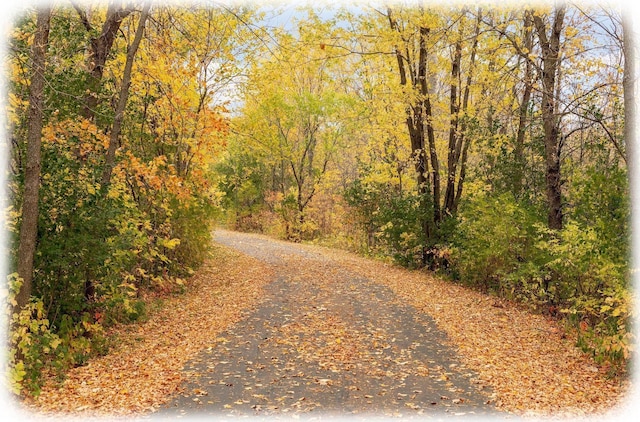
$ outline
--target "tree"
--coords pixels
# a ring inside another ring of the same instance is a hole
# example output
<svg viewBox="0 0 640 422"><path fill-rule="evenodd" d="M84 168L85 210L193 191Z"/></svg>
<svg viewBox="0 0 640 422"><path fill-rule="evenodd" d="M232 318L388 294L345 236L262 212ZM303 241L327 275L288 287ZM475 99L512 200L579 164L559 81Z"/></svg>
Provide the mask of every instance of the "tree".
<svg viewBox="0 0 640 422"><path fill-rule="evenodd" d="M150 4L146 3L143 8L132 44L128 47L126 57L126 62L123 74L119 97L115 111L115 116L110 135L109 143L106 154L104 171L103 169L102 182L103 186L108 186L110 182L113 168L115 161L115 154L118 144L123 122L125 109L129 93L129 89L131 84L131 76L134 59L143 36L145 24L149 14Z"/></svg>
<svg viewBox="0 0 640 422"><path fill-rule="evenodd" d="M17 271L22 280L22 286L16 298L18 310L28 303L31 295L34 265L38 228L40 176L41 166L41 145L43 122L45 71L48 42L50 29L51 8L45 7L38 10L37 15L36 30L32 46L31 60L32 64L32 76L29 91L29 120L27 138L27 150L23 199L22 208L22 219L19 238Z"/></svg>
<svg viewBox="0 0 640 422"><path fill-rule="evenodd" d="M566 6L563 4L556 7L549 29L543 17L539 13L534 13L533 20L540 43L542 63L542 101L541 106L544 134L544 145L546 165L546 188L548 207L548 226L552 229L561 229L563 225L563 219L561 181L561 151L563 146L558 117L557 106L558 73L560 68L560 40L563 27Z"/></svg>
<svg viewBox="0 0 640 422"><path fill-rule="evenodd" d="M84 101L84 106L82 114L84 118L93 119L95 116L97 107L100 101L101 82L103 77L106 64L113 45L123 20L134 11L133 7L120 4L111 1L106 12L106 17L102 25L99 35L93 35L96 31L86 11L81 8L77 3L72 1L72 3L78 14L87 32L90 36L89 51L86 60L86 66L88 75L87 82L87 88Z"/></svg>
<svg viewBox="0 0 640 422"><path fill-rule="evenodd" d="M406 122L413 154L419 195L426 195L431 189L433 205L433 221L423 221L423 230L427 238L431 237L434 224L439 224L441 219L440 202L440 165L435 146L434 123L432 109L427 80L427 61L428 57L427 44L427 38L431 30L425 26L419 26L418 31L418 53L414 52L409 43L394 46L401 86L407 86L410 81L413 89L418 91L420 96L416 99L415 103L406 105ZM387 17L392 31L400 33L400 26L393 13L392 8L387 8ZM429 171L427 157L427 147L429 152L432 179L430 183L427 178ZM428 140L428 146L424 141Z"/></svg>
<svg viewBox="0 0 640 422"><path fill-rule="evenodd" d="M307 208L319 191L331 169L350 126L350 101L336 80L332 61L323 57L326 47L313 38L313 26L305 26L298 40L290 36L282 36L279 40L278 58L256 63L250 75L255 83L247 87L242 115L235 123L235 130L267 160L274 174L278 174L277 188L281 197L286 236L291 239L300 240L310 222L306 218Z"/></svg>
<svg viewBox="0 0 640 422"><path fill-rule="evenodd" d="M474 86L474 75L478 70L476 65L482 18L482 10L478 9L470 32L467 24L469 12L465 7L446 17L435 12L419 8L412 11L403 11L404 20L401 24L396 16L400 13L388 7L386 16L394 37L394 48L401 85L408 88L405 93L406 109L406 122L413 152L419 195L430 193L433 210L433 218L422 225L427 238L433 240L439 226L444 218L455 215L462 196L471 139L467 135L468 123L476 117L467 114L476 98L472 93ZM448 86L448 120L444 121L437 116L434 107L442 107L433 91L444 85ZM448 75L438 65L445 60L438 54L436 45L451 52ZM442 167L440 140L435 133L445 130L448 134L446 145L446 165ZM441 184L441 172L445 175L444 193ZM430 171L431 181L425 177ZM433 28L446 26L446 30ZM456 34L449 37L450 32Z"/></svg>

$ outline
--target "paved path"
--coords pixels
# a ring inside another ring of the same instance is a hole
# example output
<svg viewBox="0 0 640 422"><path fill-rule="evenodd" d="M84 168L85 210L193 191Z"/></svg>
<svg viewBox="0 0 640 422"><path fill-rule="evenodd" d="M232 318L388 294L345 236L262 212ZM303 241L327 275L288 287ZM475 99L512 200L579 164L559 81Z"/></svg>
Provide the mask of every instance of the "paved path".
<svg viewBox="0 0 640 422"><path fill-rule="evenodd" d="M389 289L348 271L310 248L255 236L218 230L215 241L273 265L278 277L268 286L263 303L221 336L212 340L211 346L192 359L185 367L188 382L156 416L270 416L311 418L350 415L387 418L397 416L422 418L498 414L489 401L489 391L483 390L474 381L477 375L464 367L457 358L455 350L446 344L446 336L435 325L431 318L400 302Z"/></svg>

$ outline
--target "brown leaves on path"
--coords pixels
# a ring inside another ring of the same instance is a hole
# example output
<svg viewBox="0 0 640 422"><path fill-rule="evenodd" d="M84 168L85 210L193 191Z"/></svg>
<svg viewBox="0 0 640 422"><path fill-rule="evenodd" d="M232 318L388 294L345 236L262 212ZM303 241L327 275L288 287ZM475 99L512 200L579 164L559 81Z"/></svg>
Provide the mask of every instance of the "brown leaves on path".
<svg viewBox="0 0 640 422"><path fill-rule="evenodd" d="M340 251L305 245L294 245L298 250L324 256L331 265L322 270L347 271L388 287L402 300L432 317L458 350L463 364L480 375L480 381L493 389L498 408L521 415L574 416L604 414L621 405L628 396L630 385L629 381L607 378L605 371L575 347L575 341L557 322L532 313L510 303L497 304L495 298L437 278L423 272L407 270ZM85 417L93 415L136 415L155 409L169 398L182 381L181 368L197 352L213 344L220 333L242 317L242 311L258 303L263 286L273 279L272 267L257 260L221 247L215 247L216 256L194 276L188 294L167 299L164 307L144 323L121 327L118 332L119 346L104 357L92 360L88 365L72 370L60 389L53 381L44 388L39 399L26 403L29 409L40 414L69 413ZM345 350L345 360L362 357L359 350ZM336 353L347 338L336 337Z"/></svg>
<svg viewBox="0 0 640 422"><path fill-rule="evenodd" d="M496 394L498 408L522 415L573 416L604 414L621 405L630 389L629 381L608 378L605 370L574 346L576 342L556 321L537 315L510 303L496 305L496 298L440 279L420 271L410 271L380 262L376 262L341 252L324 249L326 253L350 270L389 287L403 300L433 317L439 327L446 332L451 341L458 349L465 364L480 375L481 380L491 386Z"/></svg>
<svg viewBox="0 0 640 422"><path fill-rule="evenodd" d="M272 280L272 269L266 264L223 247L215 246L213 255L190 280L188 293L167 299L162 309L156 312L144 323L119 327L117 331L118 346L103 357L92 360L86 365L70 371L61 387L52 380L43 389L40 398L26 402L27 409L39 414L57 415L66 414L87 416L126 415L150 411L166 401L182 381L181 371L185 362L201 349L213 343L218 334L242 317L242 312L260 300L262 287Z"/></svg>

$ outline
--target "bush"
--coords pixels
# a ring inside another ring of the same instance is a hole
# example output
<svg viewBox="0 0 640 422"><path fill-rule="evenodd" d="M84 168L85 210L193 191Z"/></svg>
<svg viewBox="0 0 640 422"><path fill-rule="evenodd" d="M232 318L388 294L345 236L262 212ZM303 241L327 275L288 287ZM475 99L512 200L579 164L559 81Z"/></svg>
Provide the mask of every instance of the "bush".
<svg viewBox="0 0 640 422"><path fill-rule="evenodd" d="M453 274L464 283L528 305L536 310L557 316L564 315L569 324L578 331L578 346L595 357L598 362L608 363L615 372L624 367L630 354L633 338L629 325L631 317L628 257L620 252L626 251L628 246L618 244L613 238L628 244L625 233L624 213L610 211L608 222L594 216L595 221L582 221L567 219L563 229L558 231L550 230L537 217L534 209L518 202L508 193L495 197L488 196L476 198L466 204L459 217L459 223L453 239L452 258ZM583 211L588 205L576 208L576 216L583 218L594 213Z"/></svg>
<svg viewBox="0 0 640 422"><path fill-rule="evenodd" d="M14 394L28 393L37 396L40 392L45 375L52 374L61 376L68 368L82 364L93 355L106 352L106 343L101 326L93 322L88 314L84 314L79 325L68 316L61 317L61 325L57 329L49 322L42 299L32 299L21 311L13 313L12 309L16 306L15 297L22 283L16 273L8 276L9 293L5 312L10 318L8 373L10 388Z"/></svg>
<svg viewBox="0 0 640 422"><path fill-rule="evenodd" d="M506 283L508 276L518 271L525 262L534 261L534 224L537 220L534 211L518 203L511 194L506 193L496 197L486 196L478 198L466 203L459 216L459 223L453 238L452 261L457 277L465 283L486 290L497 291L509 297L519 296L523 287L514 282Z"/></svg>
<svg viewBox="0 0 640 422"><path fill-rule="evenodd" d="M356 180L345 190L344 197L347 204L355 209L361 225L369 235L368 245L370 249L390 256L401 265L412 268L419 267L424 264L424 254L429 246L423 223L432 212L432 207L427 196L420 196L404 192L398 192L396 188L389 184Z"/></svg>
<svg viewBox="0 0 640 422"><path fill-rule="evenodd" d="M424 199L413 195L404 195L402 196L392 196L382 203L376 213L374 223L377 227L376 238L380 244L393 258L398 264L411 268L423 266L423 254L428 244L422 223L425 219L428 211L425 206Z"/></svg>
<svg viewBox="0 0 640 422"><path fill-rule="evenodd" d="M139 296L144 289L161 293L180 292L185 289L183 277L191 273L206 258L217 197L206 172L197 170L181 177L163 155L145 161L128 152L120 154L109 185L103 187L101 179L107 136L92 123L83 119L58 121L53 118L44 128L41 194L37 247L34 262L32 301L28 307L9 317L12 321L10 374L14 391L38 394L43 375L51 371L60 374L67 368L83 364L92 356L106 352L106 342L102 334L103 326L120 322L130 323L146 316L146 306ZM19 225L20 213L11 213L13 220L9 225L15 238ZM19 209L20 198L14 198L14 209ZM19 192L20 177L13 180Z"/></svg>
<svg viewBox="0 0 640 422"><path fill-rule="evenodd" d="M559 233L552 233L545 229L539 229L547 236L536 246L550 255L550 259L543 268L549 272L550 286L554 301L561 306L561 310L579 331L579 345L585 351L592 353L597 360L619 366L623 364L630 355L632 335L629 325L631 317L631 309L628 265L626 259L612 252L594 227L581 225L571 220Z"/></svg>

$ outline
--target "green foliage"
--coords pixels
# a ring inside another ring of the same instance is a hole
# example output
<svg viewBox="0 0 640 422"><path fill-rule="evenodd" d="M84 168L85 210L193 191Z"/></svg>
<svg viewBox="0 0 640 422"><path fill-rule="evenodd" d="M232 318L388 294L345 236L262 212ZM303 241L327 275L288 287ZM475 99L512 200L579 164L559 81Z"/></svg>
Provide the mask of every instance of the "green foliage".
<svg viewBox="0 0 640 422"><path fill-rule="evenodd" d="M630 215L629 188L627 171L616 164L612 165L605 165L591 166L575 174L573 183L568 195L568 201L571 205L568 210L570 217L582 226L591 226L597 234L600 247L619 263L626 263L630 252L630 243L629 239L630 227Z"/></svg>
<svg viewBox="0 0 640 422"><path fill-rule="evenodd" d="M488 290L501 290L512 295L516 295L517 286L503 286L504 277L519 269L522 263L531 259L533 246L533 224L537 221L534 213L529 209L518 204L511 194L503 194L497 197L481 196L468 202L460 214L458 229L454 237L452 262L458 277L465 283Z"/></svg>
<svg viewBox="0 0 640 422"><path fill-rule="evenodd" d="M7 280L9 288L5 312L9 316L10 324L8 367L8 378L13 394L29 393L38 396L45 375L50 373L60 376L69 368L83 363L90 357L98 353L105 353L107 348L101 324L94 323L86 312L82 317L79 324L66 315L61 319L60 327L53 326L47 317L43 301L39 299L33 299L23 308L17 312L13 312L16 303L15 297L22 283L16 274L9 275Z"/></svg>
<svg viewBox="0 0 640 422"><path fill-rule="evenodd" d="M591 353L601 362L608 362L616 371L622 368L630 354L633 337L629 325L631 317L628 258L623 252L627 251L629 240L625 237L627 213L614 193L597 193L601 177L592 172L576 196L585 199L574 210L575 219L567 221L563 229L559 231L549 230L536 216L541 214L531 207L516 201L511 194L475 197L465 204L453 243L452 272L462 282L526 304L537 310L557 316L564 314L579 334L579 346ZM593 207L603 203L616 207L606 210ZM591 198L590 188L597 187L592 193L609 198Z"/></svg>
<svg viewBox="0 0 640 422"><path fill-rule="evenodd" d="M390 197L387 202L382 204L376 215L376 222L377 230L376 237L385 245L387 250L391 253L395 261L407 267L416 267L422 265L422 257L426 242L425 234L421 222L425 220L426 208L424 204L424 198L412 195L407 195L398 197Z"/></svg>
<svg viewBox="0 0 640 422"><path fill-rule="evenodd" d="M229 142L227 153L224 160L216 165L216 171L220 176L218 183L220 190L224 195L222 199L222 205L225 210L225 216L227 220L227 225L236 229L246 231L263 232L265 222L261 218L261 211L265 208L268 197L264 180L268 177L264 162L261 158L245 150L239 140L232 138Z"/></svg>
<svg viewBox="0 0 640 422"><path fill-rule="evenodd" d="M107 193L100 186L101 167L104 150L104 139L94 126L86 122L79 124L69 121L54 123L47 128L43 145L43 161L41 195L41 208L39 225L40 237L35 263L34 295L48 304L47 311L54 326L59 325L66 314L79 323L84 313L105 305L99 302L111 303L118 296L128 297L126 290L120 287L125 270L134 266L140 254L135 252L149 247L148 235L150 227L145 227L142 216L121 185L114 184Z"/></svg>
<svg viewBox="0 0 640 422"><path fill-rule="evenodd" d="M586 351L592 352L598 361L608 361L616 365L623 363L630 355L632 335L629 324L631 317L628 265L626 261L607 248L600 235L594 227L580 225L575 222L570 222L558 233L550 233L544 229L546 235L537 246L542 251L546 251L550 257L543 269L548 271L548 290L551 297L561 308L561 312L566 313L571 321L580 328L579 345Z"/></svg>
<svg viewBox="0 0 640 422"><path fill-rule="evenodd" d="M422 224L427 214L431 212L431 208L427 198L405 193L398 193L391 185L357 180L346 189L344 194L347 204L354 208L360 217L360 222L367 231L376 240L370 242L370 247L374 250L389 255L401 265L414 268L422 265L424 251L427 244L426 234Z"/></svg>

